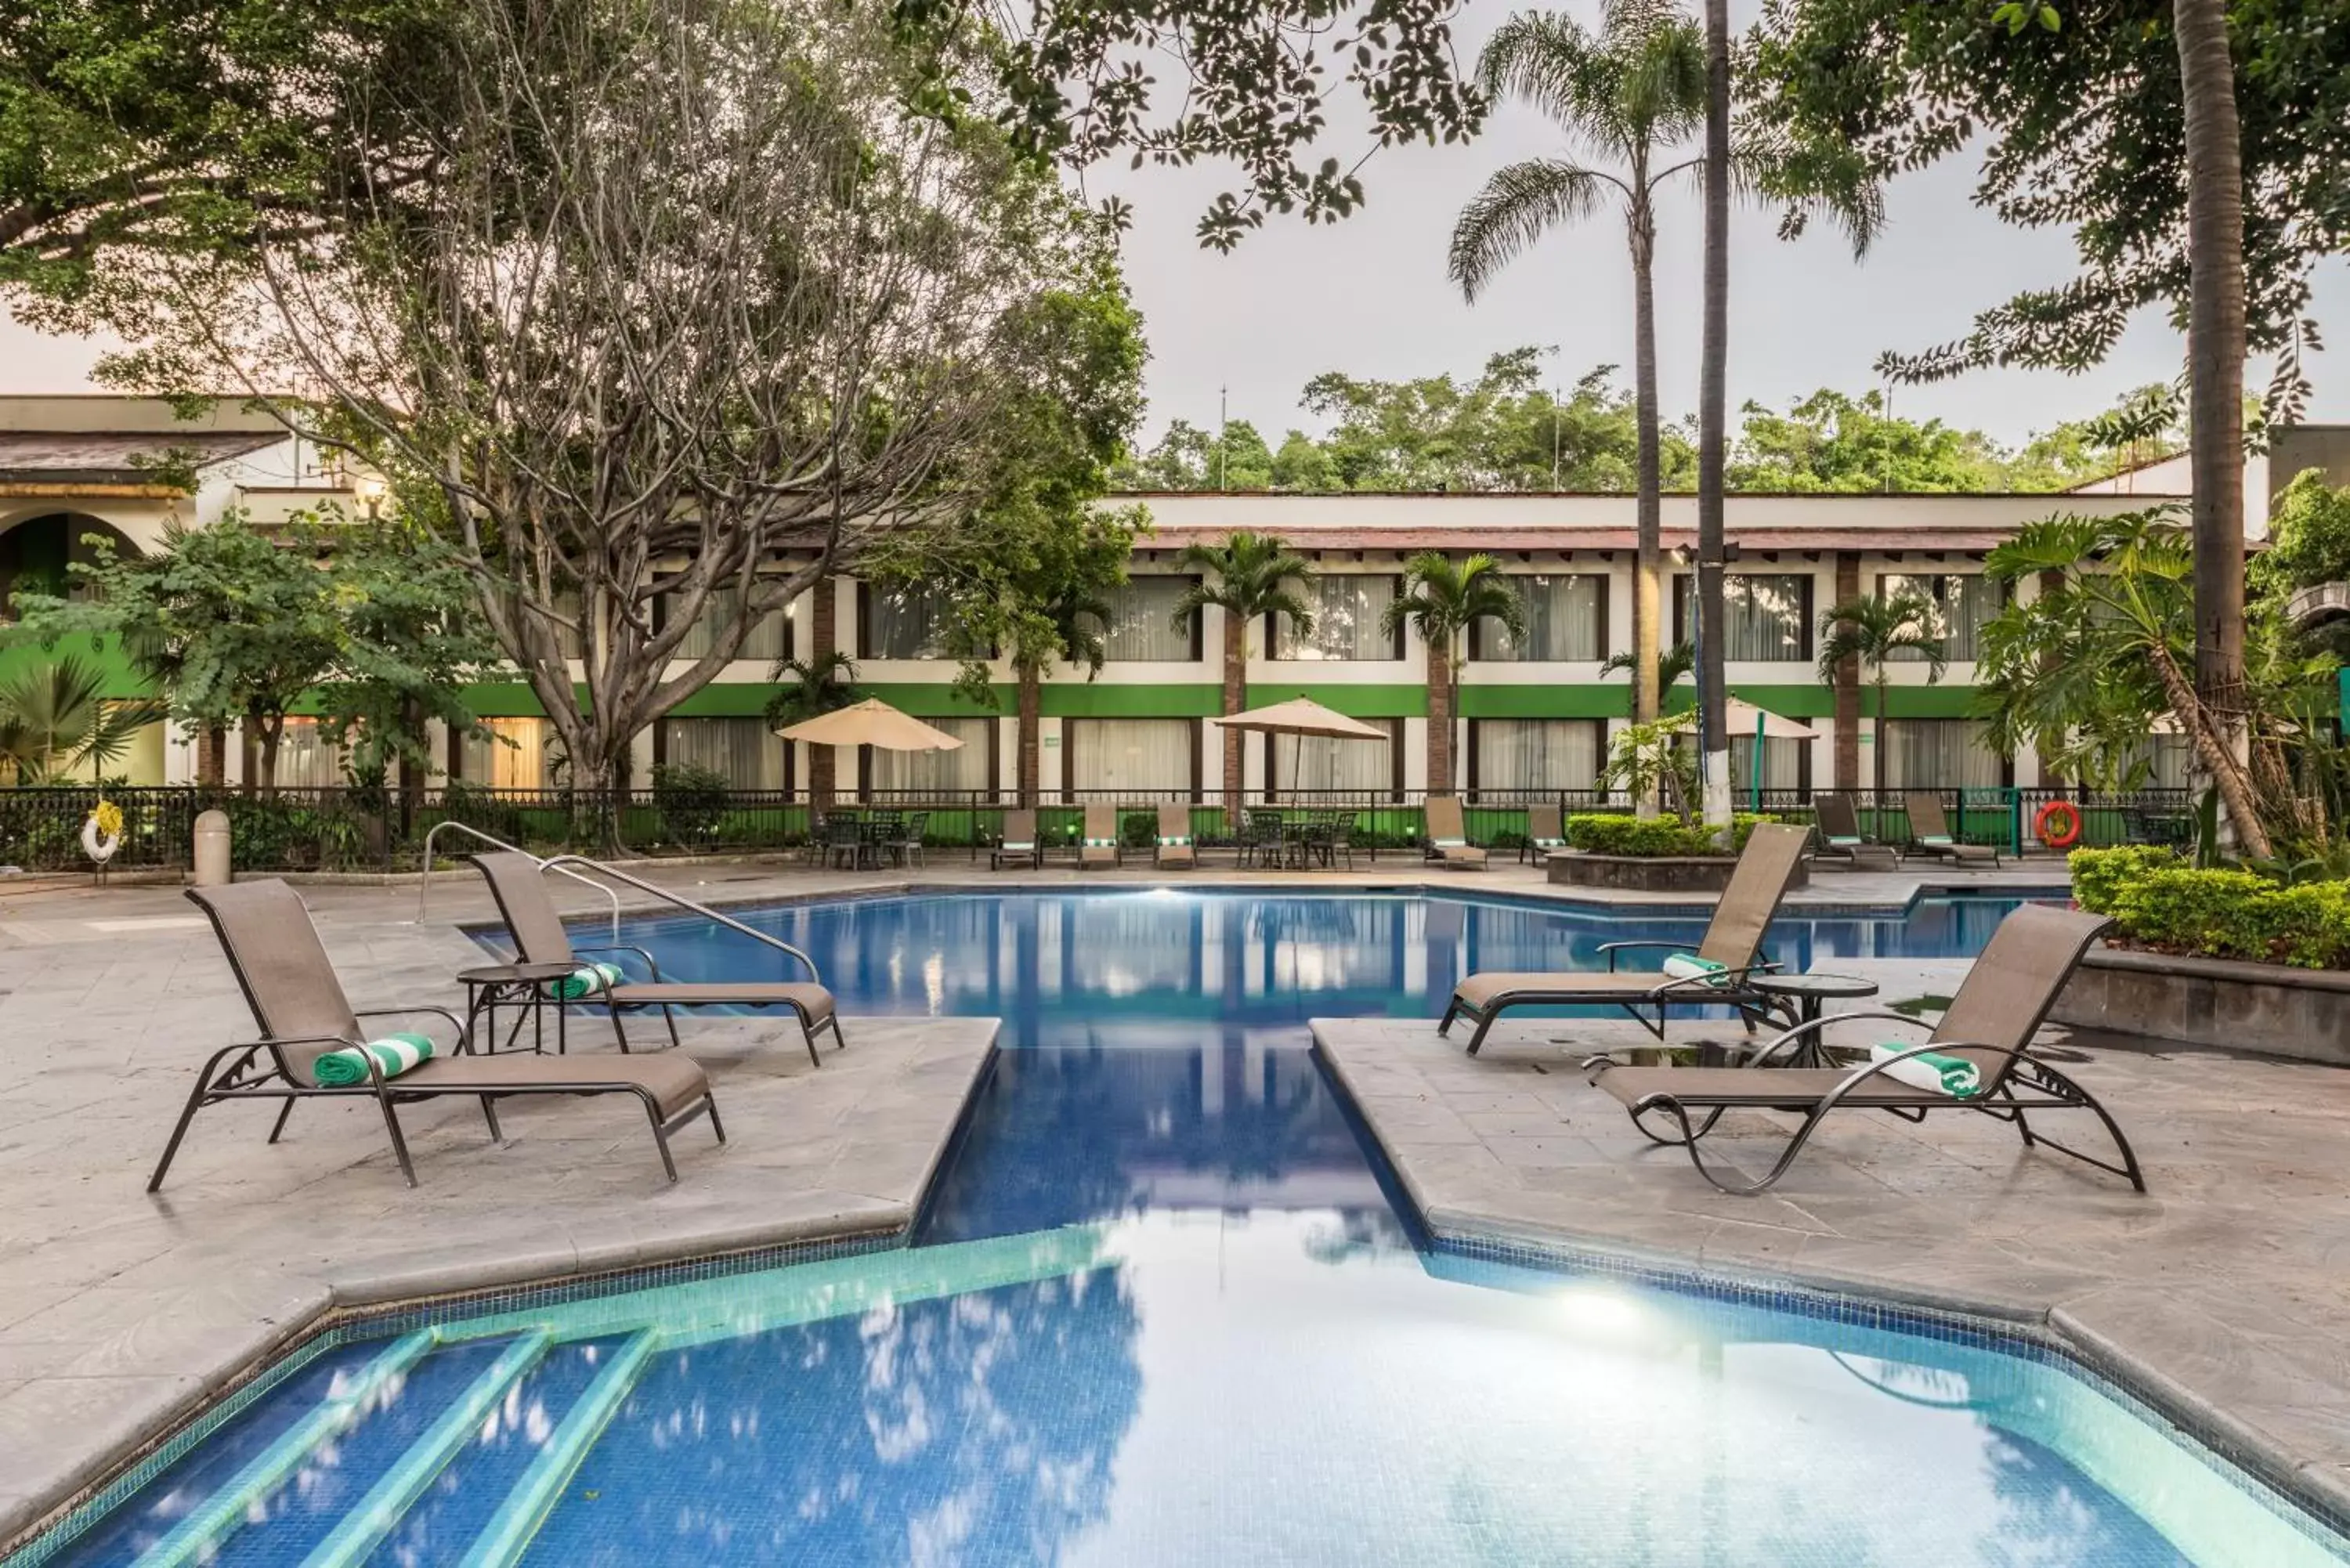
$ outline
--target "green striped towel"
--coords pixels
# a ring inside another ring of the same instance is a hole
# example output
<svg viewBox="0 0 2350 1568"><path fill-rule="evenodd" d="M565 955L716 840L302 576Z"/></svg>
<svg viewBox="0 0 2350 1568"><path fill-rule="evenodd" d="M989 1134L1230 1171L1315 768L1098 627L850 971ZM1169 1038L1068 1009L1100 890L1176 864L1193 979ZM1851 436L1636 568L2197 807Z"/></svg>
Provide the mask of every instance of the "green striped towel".
<svg viewBox="0 0 2350 1568"><path fill-rule="evenodd" d="M1928 835L1920 836L1917 841L1922 845L1936 846L1950 846L1953 841L1950 835Z"/></svg>
<svg viewBox="0 0 2350 1568"><path fill-rule="evenodd" d="M1659 965L1659 971L1672 980L1702 978L1710 984L1720 985L1728 967L1720 961L1690 954L1676 952L1667 956Z"/></svg>
<svg viewBox="0 0 2350 1568"><path fill-rule="evenodd" d="M1467 842L1464 838L1455 837L1438 837L1430 840L1437 849L1457 848L1467 847Z"/></svg>
<svg viewBox="0 0 2350 1568"><path fill-rule="evenodd" d="M1163 836L1158 840L1161 847L1190 847L1193 841L1191 836Z"/></svg>
<svg viewBox="0 0 2350 1568"><path fill-rule="evenodd" d="M1032 852L1035 846L1034 841L1007 841L999 844L999 850L1003 852Z"/></svg>
<svg viewBox="0 0 2350 1568"><path fill-rule="evenodd" d="M1864 843L1864 839L1858 836L1830 835L1826 840L1829 845L1841 847L1853 847L1859 846Z"/></svg>
<svg viewBox="0 0 2350 1568"><path fill-rule="evenodd" d="M1118 847L1118 839L1108 837L1089 837L1083 838L1083 846L1087 848L1103 847Z"/></svg>
<svg viewBox="0 0 2350 1568"><path fill-rule="evenodd" d="M1925 1052L1894 1063L1881 1075L1909 1086L1964 1098L1979 1094L1982 1086L1980 1070L1971 1061L1934 1052ZM1880 1044L1870 1047L1872 1062L1885 1062L1899 1056L1907 1047L1897 1044Z"/></svg>
<svg viewBox="0 0 2350 1568"><path fill-rule="evenodd" d="M619 964L608 962L593 962L581 965L569 975L552 982L548 988L550 995L557 1000L567 1001L598 994L624 980L624 972Z"/></svg>
<svg viewBox="0 0 2350 1568"><path fill-rule="evenodd" d="M434 1048L430 1038L421 1033L402 1033L368 1043L364 1046L346 1047L321 1054L313 1064L314 1080L320 1086L348 1086L369 1082L368 1061L371 1056L380 1075L388 1080L411 1069L432 1057Z"/></svg>
<svg viewBox="0 0 2350 1568"><path fill-rule="evenodd" d="M1566 841L1560 837L1538 836L1531 840L1535 847L1545 849L1563 847Z"/></svg>

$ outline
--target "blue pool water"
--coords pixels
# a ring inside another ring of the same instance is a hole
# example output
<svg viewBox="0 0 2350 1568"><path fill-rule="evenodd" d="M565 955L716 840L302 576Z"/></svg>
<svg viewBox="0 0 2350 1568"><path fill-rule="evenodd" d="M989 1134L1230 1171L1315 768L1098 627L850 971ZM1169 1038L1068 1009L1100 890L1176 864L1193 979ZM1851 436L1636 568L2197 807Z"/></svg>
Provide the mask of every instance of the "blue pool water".
<svg viewBox="0 0 2350 1568"><path fill-rule="evenodd" d="M1423 1248L1399 1213L1374 1158L1307 1050L1307 1016L1431 1016L1466 969L1590 963L1599 940L1696 932L1687 920L1625 921L1495 899L1091 892L855 900L759 910L749 919L814 952L847 1012L1002 1016L1003 1041L910 1247L671 1282L438 1324L432 1343L388 1336L333 1346L291 1372L56 1556L57 1563L713 1564L1582 1564L1780 1568L2343 1563L2338 1542L2114 1395L2052 1362L1943 1324L1835 1321L1803 1310ZM2007 906L1968 898L1922 905L1906 919L1783 921L1771 945L1797 968L1842 957L1971 953ZM774 953L737 936L661 919L626 931L678 979L773 972ZM323 1441L294 1443L325 1409L340 1424Z"/></svg>

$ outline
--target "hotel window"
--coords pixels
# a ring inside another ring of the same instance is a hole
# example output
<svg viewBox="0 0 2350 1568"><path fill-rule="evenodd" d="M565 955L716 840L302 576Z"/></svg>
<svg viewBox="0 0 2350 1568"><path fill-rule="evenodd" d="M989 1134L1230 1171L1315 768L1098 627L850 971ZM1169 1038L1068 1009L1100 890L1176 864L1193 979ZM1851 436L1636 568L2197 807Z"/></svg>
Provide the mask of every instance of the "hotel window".
<svg viewBox="0 0 2350 1568"><path fill-rule="evenodd" d="M858 658L886 659L934 659L948 658L945 597L917 585L886 585L858 584Z"/></svg>
<svg viewBox="0 0 2350 1568"><path fill-rule="evenodd" d="M1372 719L1364 722L1387 732L1382 739L1266 735L1268 777L1274 791L1332 791L1353 794L1390 794L1401 788L1400 719Z"/></svg>
<svg viewBox="0 0 2350 1568"><path fill-rule="evenodd" d="M860 783L866 790L879 792L987 792L993 789L995 778L993 747L997 721L982 717L945 718L924 716L922 722L963 742L960 748L925 752L896 752L872 747L860 748Z"/></svg>
<svg viewBox="0 0 2350 1568"><path fill-rule="evenodd" d="M775 737L763 718L744 716L666 718L657 736L661 762L671 766L691 766L708 770L724 778L730 787L742 790L787 790L793 787L789 744Z"/></svg>
<svg viewBox="0 0 2350 1568"><path fill-rule="evenodd" d="M1524 791L1586 790L1594 787L1603 764L1605 721L1587 719L1474 719L1469 725L1469 779L1472 790Z"/></svg>
<svg viewBox="0 0 2350 1568"><path fill-rule="evenodd" d="M1984 726L1977 722L1963 720L1893 719L1886 722L1880 743L1886 745L1885 775L1888 788L1992 787L2008 784L2011 771L2009 761L1990 750L1983 741Z"/></svg>
<svg viewBox="0 0 2350 1568"><path fill-rule="evenodd" d="M738 587L714 588L703 602L702 612L685 634L671 657L680 660L700 659L712 649L723 629L738 618L743 594ZM792 656L792 614L787 608L764 614L750 628L734 659L768 664ZM676 597L664 596L664 615L668 614Z"/></svg>
<svg viewBox="0 0 2350 1568"><path fill-rule="evenodd" d="M2002 608L2002 590L1995 581L1981 574L1885 574L1878 577L1878 597L1889 599L1906 591L1915 592L1936 606L1939 630L1943 639L1945 658L1953 664L1976 660L1981 627ZM1915 649L1902 649L1893 654L1893 661L1921 662L1925 655Z"/></svg>
<svg viewBox="0 0 2350 1568"><path fill-rule="evenodd" d="M1526 621L1526 634L1522 642L1492 621L1480 621L1471 630L1471 659L1497 661L1596 662L1606 656L1606 578L1591 575L1515 575L1506 579L1520 591Z"/></svg>
<svg viewBox="0 0 2350 1568"><path fill-rule="evenodd" d="M499 789L536 789L551 787L560 771L560 748L552 722L541 718L493 718L482 722L488 733L463 735L457 743L455 776L466 784Z"/></svg>
<svg viewBox="0 0 2350 1568"><path fill-rule="evenodd" d="M1271 628L1267 646L1272 659L1314 661L1393 660L1403 658L1402 628L1391 633L1382 626L1382 618L1399 590L1394 576L1369 574L1325 574L1309 579L1295 587L1315 618L1311 631L1301 635L1292 621L1284 616L1267 617Z"/></svg>
<svg viewBox="0 0 2350 1568"><path fill-rule="evenodd" d="M1809 786L1813 742L1798 737L1763 737L1762 787L1767 790L1803 790ZM1757 738L1751 734L1732 734L1731 748L1731 774L1733 794L1750 791L1753 785L1753 750Z"/></svg>
<svg viewBox="0 0 2350 1568"><path fill-rule="evenodd" d="M1809 662L1813 657L1813 576L1807 574L1730 574L1726 575L1724 584L1725 630L1722 657L1726 662ZM1675 641L1690 640L1692 576L1683 573L1674 577L1673 627Z"/></svg>
<svg viewBox="0 0 2350 1568"><path fill-rule="evenodd" d="M1096 623L1103 639L1106 661L1193 662L1201 657L1199 613L1195 611L1176 621L1176 604L1197 580L1188 576L1139 576L1105 597L1112 612L1107 625Z"/></svg>
<svg viewBox="0 0 2350 1568"><path fill-rule="evenodd" d="M2196 761L2192 741L2183 734L2157 734L2137 751L2135 759L2147 765L2137 787L2151 789L2179 790L2190 788Z"/></svg>
<svg viewBox="0 0 2350 1568"><path fill-rule="evenodd" d="M316 718L295 716L285 719L276 758L275 783L280 788L328 788L347 784L341 750L327 741ZM256 737L249 751L247 778L258 779L259 743Z"/></svg>
<svg viewBox="0 0 2350 1568"><path fill-rule="evenodd" d="M1063 721L1064 764L1071 791L1122 790L1141 793L1191 793L1198 785L1200 725L1191 719L1072 719Z"/></svg>

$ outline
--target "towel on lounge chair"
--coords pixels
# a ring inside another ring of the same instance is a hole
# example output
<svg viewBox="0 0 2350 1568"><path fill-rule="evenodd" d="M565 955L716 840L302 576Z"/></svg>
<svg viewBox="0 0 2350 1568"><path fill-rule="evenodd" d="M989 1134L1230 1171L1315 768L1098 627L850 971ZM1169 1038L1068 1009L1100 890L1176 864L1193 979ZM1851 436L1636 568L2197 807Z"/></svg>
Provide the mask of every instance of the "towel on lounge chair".
<svg viewBox="0 0 2350 1568"><path fill-rule="evenodd" d="M599 994L622 981L625 973L619 964L607 961L583 963L570 974L552 982L548 992L557 1000L569 1001Z"/></svg>
<svg viewBox="0 0 2350 1568"><path fill-rule="evenodd" d="M1982 1089L1981 1072L1976 1064L1961 1057L1927 1051L1887 1066L1884 1075L1913 1087L1951 1095L1960 1098L1971 1097ZM1880 1044L1870 1047L1872 1062L1886 1062L1900 1056L1906 1048L1897 1044Z"/></svg>
<svg viewBox="0 0 2350 1568"><path fill-rule="evenodd" d="M1659 972L1672 979L1705 979L1709 983L1720 985L1730 966L1719 961L1684 952L1675 952L1665 957L1659 965Z"/></svg>
<svg viewBox="0 0 2350 1568"><path fill-rule="evenodd" d="M370 1056L382 1078L390 1079L417 1066L433 1055L432 1040L421 1033L400 1033L354 1047L346 1047L322 1054L313 1063L313 1075L319 1086L337 1087L367 1083L370 1080L368 1063Z"/></svg>

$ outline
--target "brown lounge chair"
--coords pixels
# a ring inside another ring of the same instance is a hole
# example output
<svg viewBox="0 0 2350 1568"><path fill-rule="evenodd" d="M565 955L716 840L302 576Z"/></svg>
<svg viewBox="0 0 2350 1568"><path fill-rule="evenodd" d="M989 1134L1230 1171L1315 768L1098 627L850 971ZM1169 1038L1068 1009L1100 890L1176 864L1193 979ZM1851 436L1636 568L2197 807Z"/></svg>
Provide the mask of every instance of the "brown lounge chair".
<svg viewBox="0 0 2350 1568"><path fill-rule="evenodd" d="M1122 864L1122 854L1119 846L1119 823L1118 808L1113 805L1095 804L1085 806L1078 867L1118 866Z"/></svg>
<svg viewBox="0 0 2350 1568"><path fill-rule="evenodd" d="M837 1045L844 1045L833 994L820 983L784 981L673 982L661 981L658 964L646 950L630 946L575 945L545 886L544 873L536 858L516 851L497 851L470 857L484 877L516 950L516 961L528 964L577 965L582 953L629 953L643 961L650 979L647 981L622 981L578 1000L583 1006L600 1002L607 1007L620 1050L629 1050L620 1010L633 1006L659 1006L667 1024L672 1047L678 1044L673 1007L700 1005L788 1006L798 1018L812 1063L821 1065L815 1037L829 1028Z"/></svg>
<svg viewBox="0 0 2350 1568"><path fill-rule="evenodd" d="M1935 1111L1971 1111L2013 1123L2026 1147L2045 1147L2129 1180L2140 1193L2147 1189L2137 1158L2114 1119L2088 1092L2029 1049L2030 1042L2092 940L2110 923L2106 917L2045 905L2024 905L2005 917L1925 1043L1887 1060L1830 1067L1642 1067L1619 1065L1602 1055L1585 1062L1592 1082L1625 1105L1642 1131L1659 1143L1685 1147L1701 1175L1721 1190L1741 1196L1763 1191L1783 1176L1825 1116L1840 1108L1882 1110L1915 1123ZM1804 1118L1774 1166L1758 1180L1726 1180L1704 1164L1700 1141L1731 1109L1783 1110ZM2118 1165L2054 1141L2028 1123L2028 1111L2089 1110L2100 1119L2122 1158ZM1887 1077L1889 1066L1929 1051L1973 1063L1981 1076L1981 1090L1964 1098ZM1874 1011L1826 1015L1783 1033L1755 1054L1756 1064L1793 1054L1807 1036L1828 1024L1859 1019L1918 1024L1905 1014ZM1659 1135L1642 1119L1656 1112L1669 1116L1675 1133Z"/></svg>
<svg viewBox="0 0 2350 1568"><path fill-rule="evenodd" d="M1473 845L1467 836L1461 805L1457 796L1430 796L1424 806L1428 836L1426 857L1440 860L1449 867L1485 868L1489 857L1486 848Z"/></svg>
<svg viewBox="0 0 2350 1568"><path fill-rule="evenodd" d="M1024 864L1033 868L1042 869L1043 853L1037 829L1037 813L1030 807L1005 812L997 842L991 849L991 869L1001 869L1005 864Z"/></svg>
<svg viewBox="0 0 2350 1568"><path fill-rule="evenodd" d="M1927 855L1961 865L1987 862L1996 868L2001 862L1996 847L1960 842L1950 827L1939 793L1929 790L1903 791L1903 798L1910 830L1909 852Z"/></svg>
<svg viewBox="0 0 2350 1568"><path fill-rule="evenodd" d="M1521 863L1530 858L1538 866L1546 863L1549 856L1565 848L1561 809L1556 804L1529 805L1527 834L1520 852Z"/></svg>
<svg viewBox="0 0 2350 1568"><path fill-rule="evenodd" d="M1830 793L1815 795L1814 802L1815 824L1819 838L1814 853L1818 858L1840 860L1852 869L1859 869L1865 865L1890 870L1898 868L1898 856L1892 846L1871 839L1862 833L1854 799L1848 794Z"/></svg>
<svg viewBox="0 0 2350 1568"><path fill-rule="evenodd" d="M1811 836L1807 828L1763 823L1754 827L1694 955L1722 967L1711 974L1678 978L1658 971L1620 971L1614 969L1617 952L1636 949L1686 950L1683 942L1654 940L1623 940L1600 945L1611 966L1607 971L1475 972L1458 983L1438 1031L1445 1034L1456 1018L1466 1017L1477 1024L1466 1049L1475 1055L1492 1025L1508 1010L1527 1006L1617 1005L1661 1038L1668 1012L1674 1008L1728 1005L1737 1008L1749 1024L1766 1009L1768 1001L1745 983L1752 973L1774 968L1762 954L1762 941Z"/></svg>
<svg viewBox="0 0 2350 1568"><path fill-rule="evenodd" d="M494 1141L502 1141L494 1101L515 1095L635 1096L648 1116L669 1179L678 1179L668 1136L705 1113L721 1144L725 1137L703 1069L683 1054L586 1061L532 1054L472 1054L463 1024L437 1005L358 1012L351 1007L300 896L280 879L186 890L208 916L259 1029L260 1040L226 1046L206 1061L146 1189L158 1191L196 1111L216 1103L276 1099L283 1103L267 1141L276 1143L297 1098L366 1097L378 1104L398 1163L411 1188L418 1183L395 1107L401 1103L453 1096L477 1098ZM455 1055L435 1056L388 1080L369 1062L369 1082L339 1087L317 1084L315 1064L327 1053L369 1042L361 1019L436 1015L456 1030Z"/></svg>
<svg viewBox="0 0 2350 1568"><path fill-rule="evenodd" d="M1159 807L1154 865L1163 867L1196 868L1198 861L1190 808L1182 805L1163 805Z"/></svg>

